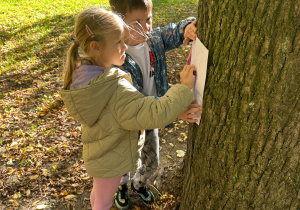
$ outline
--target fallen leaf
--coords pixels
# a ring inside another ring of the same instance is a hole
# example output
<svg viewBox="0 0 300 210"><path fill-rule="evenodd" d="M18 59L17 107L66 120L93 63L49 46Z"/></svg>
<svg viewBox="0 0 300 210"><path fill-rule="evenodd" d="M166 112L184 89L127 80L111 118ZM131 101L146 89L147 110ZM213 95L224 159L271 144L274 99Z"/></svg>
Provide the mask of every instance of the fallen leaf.
<svg viewBox="0 0 300 210"><path fill-rule="evenodd" d="M52 167L55 171L56 170L58 166L57 162L56 164L55 162Z"/></svg>
<svg viewBox="0 0 300 210"><path fill-rule="evenodd" d="M16 201L14 201L13 204L13 206L19 206L19 203Z"/></svg>
<svg viewBox="0 0 300 210"><path fill-rule="evenodd" d="M12 175L16 170L16 169L9 167L7 168L9 172L8 171L8 175Z"/></svg>
<svg viewBox="0 0 300 210"><path fill-rule="evenodd" d="M170 143L168 144L172 147L174 147L174 144Z"/></svg>
<svg viewBox="0 0 300 210"><path fill-rule="evenodd" d="M60 194L63 195L68 195L68 192L66 190L62 190Z"/></svg>
<svg viewBox="0 0 300 210"><path fill-rule="evenodd" d="M32 180L35 180L40 176L38 175L33 175L29 177L31 181Z"/></svg>
<svg viewBox="0 0 300 210"><path fill-rule="evenodd" d="M21 198L22 197L20 192L18 192L14 194L13 197L15 199Z"/></svg>
<svg viewBox="0 0 300 210"><path fill-rule="evenodd" d="M74 195L70 194L71 195L67 195L65 198L66 200L70 200L77 197L78 196Z"/></svg>
<svg viewBox="0 0 300 210"><path fill-rule="evenodd" d="M179 137L179 138L176 139L180 142L183 142L183 139Z"/></svg>
<svg viewBox="0 0 300 210"><path fill-rule="evenodd" d="M22 172L23 174L22 169L21 171L17 171L17 173L16 173L19 179L23 178L23 176Z"/></svg>
<svg viewBox="0 0 300 210"><path fill-rule="evenodd" d="M184 157L185 153L183 150L176 150L177 156L178 157Z"/></svg>
<svg viewBox="0 0 300 210"><path fill-rule="evenodd" d="M73 117L69 117L68 116L67 121L69 121L69 122L74 120L74 118Z"/></svg>
<svg viewBox="0 0 300 210"><path fill-rule="evenodd" d="M26 196L29 196L31 194L31 190L29 188L26 192Z"/></svg>
<svg viewBox="0 0 300 210"><path fill-rule="evenodd" d="M40 200L38 200L32 203L32 207L36 206L37 204Z"/></svg>
<svg viewBox="0 0 300 210"><path fill-rule="evenodd" d="M13 162L11 158L10 158L7 163L7 165L13 165Z"/></svg>
<svg viewBox="0 0 300 210"><path fill-rule="evenodd" d="M50 205L46 205L43 204L39 205L35 208L38 209L44 209L48 207Z"/></svg>
<svg viewBox="0 0 300 210"><path fill-rule="evenodd" d="M49 170L47 169L40 169L43 171L42 175L45 176L50 176L51 174Z"/></svg>
<svg viewBox="0 0 300 210"><path fill-rule="evenodd" d="M173 158L169 155L167 155L165 156L169 159L171 159Z"/></svg>
<svg viewBox="0 0 300 210"><path fill-rule="evenodd" d="M84 186L82 189L81 187L78 191L77 189L77 194L80 194L78 195L83 194L84 190Z"/></svg>

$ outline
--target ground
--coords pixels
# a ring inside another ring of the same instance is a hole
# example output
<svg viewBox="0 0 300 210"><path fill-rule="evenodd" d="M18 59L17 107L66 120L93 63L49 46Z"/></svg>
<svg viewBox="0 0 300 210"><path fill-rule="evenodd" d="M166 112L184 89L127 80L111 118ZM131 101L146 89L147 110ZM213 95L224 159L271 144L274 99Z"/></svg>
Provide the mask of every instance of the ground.
<svg viewBox="0 0 300 210"><path fill-rule="evenodd" d="M59 91L62 86L61 75L63 63L62 59L66 44L72 42L72 34L65 33L66 41L61 42L57 39L51 38L56 32L62 34L64 29L62 23L52 19L47 22L37 23L30 27L41 26L46 23L55 24L57 31L40 40L42 43L53 42L55 47L36 51L38 59L25 66L28 53L21 45L16 45L13 50L5 50L7 46L3 44L0 51L4 61L1 65L6 65L12 55L14 60L20 61L17 67L12 65L4 71L0 69L0 185L0 210L21 209L90 209L89 196L92 185L91 179L86 173L81 156L82 152L82 145L80 141L81 127L67 112L59 95ZM183 156L186 148L188 126L186 122L179 120L174 123L174 128L170 129L160 128L160 167L158 171L162 168L166 171L170 171L183 160ZM162 10L154 8L153 16L157 18L154 26L163 25L172 21L177 23L178 17L185 18L191 16L196 16L196 3L191 3L184 5L183 2L181 7L175 9L169 6ZM179 82L179 73L182 69L189 52L190 45L186 45L167 53L167 61L170 85ZM171 209L178 205L180 199L171 196L172 183L167 191L159 190L162 195L154 208ZM130 191L131 209L145 209L138 197ZM0 33L1 43L7 43L14 39L13 34ZM18 29L15 33L19 39L23 37L23 33L27 28ZM150 181L150 187L159 194L151 185L160 185L159 179ZM67 21L63 24L71 25L72 21L64 17L58 17ZM43 46L31 44L23 44L32 48L38 48ZM170 8L177 11L170 13L166 13ZM161 16L164 12L170 16Z"/></svg>
<svg viewBox="0 0 300 210"><path fill-rule="evenodd" d="M3 141L0 147L1 162L0 171L1 171L0 180L1 191L3 200L0 201L0 209L33 209L37 208L68 209L90 209L89 198L89 193L92 186L90 177L86 174L81 157L82 147L80 140L81 129L79 124L70 117L65 109L59 96L52 102L50 106L44 107L37 113L31 111L31 106L27 106L29 100L37 100L36 103L40 103L39 96L46 89L42 86L24 90L16 90L15 95L11 95L9 106L1 107L7 110L3 114L4 121L0 129L2 135ZM187 123L181 120L177 120L174 124L174 128L169 129L161 128L159 133L160 137L160 165L159 169L175 165L183 159L182 154L186 148L187 134L188 128ZM169 52L167 56L170 61L174 59L181 61L177 63L171 62L167 64L171 73L169 79L171 84L179 81L179 73L186 60L187 53L182 53L188 51L190 46L185 46L179 49ZM130 191L131 207L134 209L143 208L139 198ZM9 75L8 74L5 87L15 85L9 81ZM171 197L164 195L166 202L173 201ZM59 85L53 82L53 86L58 92ZM18 99L18 93L23 94L23 98ZM24 128L21 132L19 128ZM180 50L182 54L178 54ZM153 184L153 180L149 183Z"/></svg>
<svg viewBox="0 0 300 210"><path fill-rule="evenodd" d="M2 118L7 120L0 129L2 134L3 141L0 147L1 162L0 171L0 182L2 197L0 204L0 209L86 209L90 209L89 196L92 185L91 178L86 174L81 157L82 147L80 140L81 129L79 123L69 116L58 95L52 106L46 107L37 113L30 113L30 106L26 109L27 100L35 100L26 98L26 94L22 93L25 97L21 99L17 99L18 95L13 95L10 105L12 112L5 111ZM174 121L174 128L161 128L159 133L160 137L160 165L158 171L162 168L168 168L165 170L171 170L173 166L178 164L183 159L182 155L186 149L187 136L188 128L187 123L181 120ZM168 53L168 60L175 59L181 61L177 63L171 62L167 64L170 70L170 85L175 82L179 82L179 73L186 60L188 54L183 52L188 51L190 46L184 46L179 49ZM131 209L144 209L138 197L130 191ZM164 194L168 192L160 192L163 194L162 203L157 205L167 205L167 203L178 203L177 198ZM37 97L37 103L39 102L38 97L41 91L45 91L43 87L37 87L29 90L32 98ZM59 84L54 84L54 88L59 88ZM155 180L150 180L151 188ZM19 128L24 128L25 131L20 131ZM157 196L158 191L153 188ZM10 85L9 80L5 86ZM8 110L10 107L3 107ZM180 50L182 54L177 54Z"/></svg>

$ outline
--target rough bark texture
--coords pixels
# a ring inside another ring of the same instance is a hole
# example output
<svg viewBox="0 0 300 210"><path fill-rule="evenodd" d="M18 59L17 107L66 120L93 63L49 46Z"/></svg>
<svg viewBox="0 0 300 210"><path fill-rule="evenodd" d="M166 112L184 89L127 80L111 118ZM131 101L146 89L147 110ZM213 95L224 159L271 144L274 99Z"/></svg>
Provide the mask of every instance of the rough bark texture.
<svg viewBox="0 0 300 210"><path fill-rule="evenodd" d="M299 138L300 122L299 114L300 54L299 16L300 0L259 0L226 1L199 0L198 17L198 37L209 50L209 58L208 71L205 88L202 118L200 126L194 125L190 126L188 145L185 161L181 209L300 209L300 142Z"/></svg>

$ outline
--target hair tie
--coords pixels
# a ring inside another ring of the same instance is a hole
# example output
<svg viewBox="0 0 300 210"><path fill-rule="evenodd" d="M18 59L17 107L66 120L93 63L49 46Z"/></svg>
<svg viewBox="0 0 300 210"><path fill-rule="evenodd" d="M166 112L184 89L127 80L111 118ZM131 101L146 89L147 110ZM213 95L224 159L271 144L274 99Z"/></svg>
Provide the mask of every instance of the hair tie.
<svg viewBox="0 0 300 210"><path fill-rule="evenodd" d="M79 47L80 46L78 41L76 40L75 39L74 44L75 46Z"/></svg>
<svg viewBox="0 0 300 210"><path fill-rule="evenodd" d="M89 35L90 36L92 37L90 38L94 38L95 37L93 33L87 25L85 25L87 31Z"/></svg>

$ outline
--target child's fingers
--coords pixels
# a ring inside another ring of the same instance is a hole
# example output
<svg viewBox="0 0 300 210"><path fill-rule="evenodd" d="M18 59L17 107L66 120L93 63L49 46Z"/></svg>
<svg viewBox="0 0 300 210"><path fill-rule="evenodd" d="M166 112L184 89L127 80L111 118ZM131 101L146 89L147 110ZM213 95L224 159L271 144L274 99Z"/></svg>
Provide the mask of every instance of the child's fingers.
<svg viewBox="0 0 300 210"><path fill-rule="evenodd" d="M192 29L187 32L187 34L188 32L187 37L193 40L195 40L197 36L195 31L193 31Z"/></svg>
<svg viewBox="0 0 300 210"><path fill-rule="evenodd" d="M202 111L202 107L197 107L193 108L190 108L188 111L189 114L200 114L198 112Z"/></svg>
<svg viewBox="0 0 300 210"><path fill-rule="evenodd" d="M193 21L190 25L189 23L187 30L188 28L189 33L194 34L196 34L197 30L196 26L194 25L196 25L196 21Z"/></svg>
<svg viewBox="0 0 300 210"><path fill-rule="evenodd" d="M188 44L190 39L186 37L183 41L183 44Z"/></svg>
<svg viewBox="0 0 300 210"><path fill-rule="evenodd" d="M189 112L195 112L202 111L202 105L198 104L191 104L189 107Z"/></svg>
<svg viewBox="0 0 300 210"><path fill-rule="evenodd" d="M196 25L197 21L196 20L194 21L187 26L186 29L186 30L190 30L194 32L195 34L197 30Z"/></svg>
<svg viewBox="0 0 300 210"><path fill-rule="evenodd" d="M190 113L192 114L188 114L188 118L196 118L201 116L201 114L199 113Z"/></svg>
<svg viewBox="0 0 300 210"><path fill-rule="evenodd" d="M188 114L196 113L202 111L202 106L198 107L191 107L191 105L187 111Z"/></svg>
<svg viewBox="0 0 300 210"><path fill-rule="evenodd" d="M194 21L189 25L191 30L192 30L195 34L197 30L196 25L197 21L196 20Z"/></svg>
<svg viewBox="0 0 300 210"><path fill-rule="evenodd" d="M195 66L193 65L189 65L186 69L187 73L189 74L193 74L193 73L195 70Z"/></svg>
<svg viewBox="0 0 300 210"><path fill-rule="evenodd" d="M192 66L195 66L193 65L184 65L184 69L182 70L190 70Z"/></svg>
<svg viewBox="0 0 300 210"><path fill-rule="evenodd" d="M183 71L186 71L188 67L188 65L185 65L183 69Z"/></svg>
<svg viewBox="0 0 300 210"><path fill-rule="evenodd" d="M198 121L197 119L192 119L189 118L185 120L190 123L194 123Z"/></svg>
<svg viewBox="0 0 300 210"><path fill-rule="evenodd" d="M193 65L188 65L188 70L190 71L194 71L195 70L195 66Z"/></svg>
<svg viewBox="0 0 300 210"><path fill-rule="evenodd" d="M184 35L185 39L184 38L183 44L187 44L190 40L196 40L197 35L196 34L197 29L195 25L196 25L197 21L196 20L194 21L188 25L186 27Z"/></svg>
<svg viewBox="0 0 300 210"><path fill-rule="evenodd" d="M181 73L184 74L190 74L191 72L192 70L192 72L195 71L195 66L193 65L185 65Z"/></svg>

